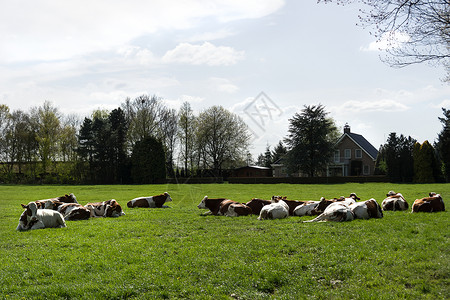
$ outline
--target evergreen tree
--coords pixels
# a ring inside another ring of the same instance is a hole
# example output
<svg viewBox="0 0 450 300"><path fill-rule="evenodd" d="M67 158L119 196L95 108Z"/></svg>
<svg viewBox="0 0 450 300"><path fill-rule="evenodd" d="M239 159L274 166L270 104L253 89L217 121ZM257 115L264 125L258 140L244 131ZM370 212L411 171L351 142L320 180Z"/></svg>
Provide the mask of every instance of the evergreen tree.
<svg viewBox="0 0 450 300"><path fill-rule="evenodd" d="M444 177L448 183L450 180L450 109L442 108L444 116L443 118L440 117L439 119L443 126L442 130L438 136L438 140L436 144L436 148L438 153L438 157L442 162Z"/></svg>
<svg viewBox="0 0 450 300"><path fill-rule="evenodd" d="M159 179L166 179L165 156L164 149L162 143L153 137L147 137L142 140L137 142L133 148L131 159L132 163L132 167L131 172L134 184L135 183L143 184L154 183Z"/></svg>

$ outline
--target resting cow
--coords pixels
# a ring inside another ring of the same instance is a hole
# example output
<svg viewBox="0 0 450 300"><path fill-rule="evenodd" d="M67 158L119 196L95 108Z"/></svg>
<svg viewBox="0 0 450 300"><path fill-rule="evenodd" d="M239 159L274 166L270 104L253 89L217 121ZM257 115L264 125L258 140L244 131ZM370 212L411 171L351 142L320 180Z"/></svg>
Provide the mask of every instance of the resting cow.
<svg viewBox="0 0 450 300"><path fill-rule="evenodd" d="M252 214L259 215L263 206L271 204L271 202L270 200L266 200L255 198L253 198L253 199L245 204L252 209Z"/></svg>
<svg viewBox="0 0 450 300"><path fill-rule="evenodd" d="M53 210L45 209L38 209L36 202L31 202L26 205L21 206L25 209L21 216L20 215L19 223L16 229L18 231L24 231L37 229L50 228L59 228L66 227L66 224L62 215L58 212Z"/></svg>
<svg viewBox="0 0 450 300"><path fill-rule="evenodd" d="M351 221L355 218L349 206L344 203L340 202L335 202L327 206L323 213L322 213L312 220L304 221L302 222L317 222L334 221L338 222L345 221Z"/></svg>
<svg viewBox="0 0 450 300"><path fill-rule="evenodd" d="M43 208L48 209L57 209L55 208L63 203L78 203L77 199L73 193L69 194L66 194L63 196L52 198L40 200L35 201L38 207L38 208L43 209Z"/></svg>
<svg viewBox="0 0 450 300"><path fill-rule="evenodd" d="M125 215L121 207L115 199L111 199L106 201L86 204L85 207L86 208L90 211L90 216L93 217L117 217Z"/></svg>
<svg viewBox="0 0 450 300"><path fill-rule="evenodd" d="M383 213L380 206L376 201L375 199L371 198L372 199L362 202L357 202L353 204L349 205L349 207L351 210L353 214L355 219L383 218Z"/></svg>
<svg viewBox="0 0 450 300"><path fill-rule="evenodd" d="M416 199L413 204L412 207L412 211L410 212L434 212L445 211L445 205L443 200L440 194L437 194L433 192L428 195L431 197L427 197L420 199Z"/></svg>
<svg viewBox="0 0 450 300"><path fill-rule="evenodd" d="M168 208L168 206L164 205L165 202L169 202L173 200L172 199L169 194L166 191L164 194L156 195L157 196L141 197L135 198L127 202L127 207L132 208L136 207L151 208Z"/></svg>
<svg viewBox="0 0 450 300"><path fill-rule="evenodd" d="M285 218L289 216L289 206L282 200L278 200L273 198L272 203L268 205L265 205L261 210L258 220L269 219L278 219Z"/></svg>
<svg viewBox="0 0 450 300"><path fill-rule="evenodd" d="M57 208L57 211L61 213L64 217L65 220L85 220L90 218L91 216L90 210L80 204L76 203L64 203Z"/></svg>
<svg viewBox="0 0 450 300"><path fill-rule="evenodd" d="M302 204L298 206L294 209L293 214L295 216L312 216L315 210L319 203L319 201L307 201Z"/></svg>
<svg viewBox="0 0 450 300"><path fill-rule="evenodd" d="M388 196L382 202L382 209L386 211L395 211L399 210L401 211L406 210L410 207L409 206L407 202L401 193L395 193L394 191L390 191L386 196Z"/></svg>
<svg viewBox="0 0 450 300"><path fill-rule="evenodd" d="M252 210L247 205L240 203L224 198L209 198L206 195L202 200L197 207L200 209L208 209L208 211L202 215L214 215L235 216L240 216L252 214Z"/></svg>

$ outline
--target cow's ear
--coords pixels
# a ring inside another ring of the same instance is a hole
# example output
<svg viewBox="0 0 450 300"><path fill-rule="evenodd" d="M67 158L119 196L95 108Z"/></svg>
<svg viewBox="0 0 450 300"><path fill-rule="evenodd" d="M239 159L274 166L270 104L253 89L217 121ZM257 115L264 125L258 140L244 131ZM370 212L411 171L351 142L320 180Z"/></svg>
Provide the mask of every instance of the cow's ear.
<svg viewBox="0 0 450 300"><path fill-rule="evenodd" d="M22 208L26 209L27 207L27 205L21 204Z"/></svg>

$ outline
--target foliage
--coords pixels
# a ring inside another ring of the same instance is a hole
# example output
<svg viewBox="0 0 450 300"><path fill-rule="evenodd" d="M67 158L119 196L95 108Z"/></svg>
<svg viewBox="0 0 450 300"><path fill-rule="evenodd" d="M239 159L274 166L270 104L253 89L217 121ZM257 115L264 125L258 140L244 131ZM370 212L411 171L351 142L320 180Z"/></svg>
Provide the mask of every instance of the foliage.
<svg viewBox="0 0 450 300"><path fill-rule="evenodd" d="M166 179L165 155L162 143L153 137L148 137L135 143L131 157L132 166L131 173L134 183L144 184L145 183L155 183L159 179Z"/></svg>
<svg viewBox="0 0 450 300"><path fill-rule="evenodd" d="M427 141L421 144L415 143L413 152L414 160L414 182L419 183L431 183L436 182L439 178L439 170L435 152L433 146Z"/></svg>
<svg viewBox="0 0 450 300"><path fill-rule="evenodd" d="M450 74L450 67L449 63L450 53L450 32L448 29L450 25L450 4L448 0L419 1L407 0L318 0L318 2L336 2L339 4L345 4L355 2L359 2L365 5L369 9L361 9L360 20L362 26L367 27L371 27L376 30L372 32L379 41L387 41L386 52L390 55L384 60L394 67L400 67L417 63L428 62L441 63L446 69L449 76Z"/></svg>
<svg viewBox="0 0 450 300"><path fill-rule="evenodd" d="M311 177L315 176L324 171L333 154L335 140L337 129L333 120L327 117L327 113L324 106L320 105L305 106L301 113L296 113L290 121L289 132L288 136L285 141L289 147L288 160L288 167L292 173L298 170Z"/></svg>
<svg viewBox="0 0 450 300"><path fill-rule="evenodd" d="M443 165L444 175L448 183L450 180L450 109L442 108L444 117L439 117L440 122L442 123L443 127L442 131L439 133L437 142L435 148L437 149L438 155Z"/></svg>
<svg viewBox="0 0 450 300"><path fill-rule="evenodd" d="M220 176L224 163L241 160L245 160L246 152L249 144L250 136L247 125L240 117L232 113L221 106L213 106L199 113L197 125L196 138L201 159L206 169L212 169L215 175Z"/></svg>
<svg viewBox="0 0 450 300"><path fill-rule="evenodd" d="M450 265L448 212L431 213L385 212L382 219L358 220L342 223L325 223L309 224L300 222L311 217L258 221L255 216L232 218L214 216L202 217L196 206L203 196L226 197L243 202L256 196L266 198L274 194L287 195L290 199L317 200L322 196L329 198L354 192L363 199L376 198L380 203L388 190L400 191L411 205L414 199L423 197L430 191L440 192L447 204L450 196L449 184L406 185L402 184L367 184L315 185L234 185L222 184L182 185L87 186L0 186L0 242L2 271L0 275L0 299L156 299L160 298L181 299L435 299L445 299L449 296ZM22 210L19 203L61 195L72 191L81 204L115 198L122 206L127 214L119 218L94 218L83 221L67 221L67 228L16 232L15 228ZM168 191L173 199L170 209L131 209L126 207L125 202L138 196L159 194Z"/></svg>

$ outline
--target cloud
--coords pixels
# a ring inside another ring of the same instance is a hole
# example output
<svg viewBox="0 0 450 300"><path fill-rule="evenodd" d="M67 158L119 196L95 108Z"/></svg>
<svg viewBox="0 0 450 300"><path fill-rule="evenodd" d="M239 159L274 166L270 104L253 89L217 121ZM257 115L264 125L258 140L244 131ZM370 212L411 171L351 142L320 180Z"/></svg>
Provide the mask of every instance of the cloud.
<svg viewBox="0 0 450 300"><path fill-rule="evenodd" d="M209 80L210 85L215 89L220 92L222 92L230 94L237 92L239 89L239 87L233 84L229 79L223 78L218 78L214 77Z"/></svg>
<svg viewBox="0 0 450 300"><path fill-rule="evenodd" d="M57 2L48 0L18 1L3 2L0 17L2 21L0 25L0 62L10 63L15 62L43 60L62 60L100 51L108 51L126 44L141 36L156 33L163 30L167 31L171 30L190 29L200 25L202 20L206 20L218 22L229 22L242 19L259 18L272 14L284 5L284 1L280 0L247 1L235 0L231 1L217 0L206 1L192 0L179 1L171 0L162 0L146 1L132 0L128 1L104 0L89 1L85 0Z"/></svg>
<svg viewBox="0 0 450 300"><path fill-rule="evenodd" d="M237 51L231 47L220 46L216 46L208 42L205 42L201 45L195 45L188 43L181 43L173 49L166 52L162 59L163 62L170 63L179 63L197 65L202 65L217 66L222 65L226 66L236 64L240 60L244 58L244 51Z"/></svg>
<svg viewBox="0 0 450 300"><path fill-rule="evenodd" d="M363 47L365 46L360 47L361 52L362 51L383 51L387 50L401 47L403 43L405 43L409 41L410 40L410 36L408 34L400 32L391 32L383 35L379 40L371 42L368 46Z"/></svg>
<svg viewBox="0 0 450 300"><path fill-rule="evenodd" d="M357 101L353 100L345 102L342 105L333 107L333 109L342 112L353 113L357 113L366 112L364 113L373 112L398 112L405 111L409 109L409 107L397 101L392 100L388 99L380 99L382 100L368 101Z"/></svg>
<svg viewBox="0 0 450 300"><path fill-rule="evenodd" d="M228 30L223 29L215 32L205 32L193 35L193 36L183 40L186 42L192 42L190 43L209 41L221 39L231 36L235 35L236 34Z"/></svg>

